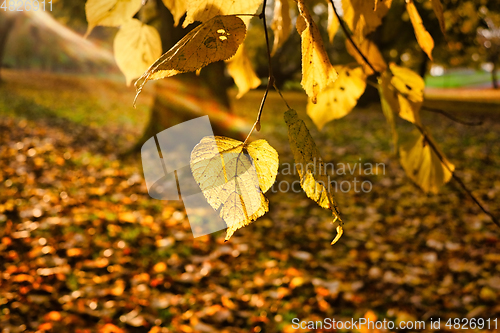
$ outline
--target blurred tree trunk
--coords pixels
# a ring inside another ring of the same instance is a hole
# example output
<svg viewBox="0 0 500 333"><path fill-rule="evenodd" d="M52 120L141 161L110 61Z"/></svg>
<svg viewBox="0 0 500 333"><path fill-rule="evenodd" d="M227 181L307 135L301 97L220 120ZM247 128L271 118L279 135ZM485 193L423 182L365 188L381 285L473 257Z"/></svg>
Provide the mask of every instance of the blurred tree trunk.
<svg viewBox="0 0 500 333"><path fill-rule="evenodd" d="M1 17L0 24L0 82L2 82L1 73L1 69L3 66L3 61L5 53L6 46L9 35L13 28L15 24L16 18L14 15L0 14L0 19Z"/></svg>
<svg viewBox="0 0 500 333"><path fill-rule="evenodd" d="M228 119L235 118L229 114L230 106L228 90L231 83L224 74L225 66L223 62L216 62L202 69L200 75L193 73L186 73L170 78L156 81L155 94L149 122L141 138L133 150L139 151L144 142L159 132L176 124L208 114L215 134L231 135L240 137L238 128L234 134L230 132L236 128L222 116L226 115ZM180 26L174 27L173 17L162 1L157 1L157 9L161 24L159 31L161 36L163 52L168 50L190 30L184 29ZM240 127L245 126L239 121ZM238 119L234 120L238 123Z"/></svg>
<svg viewBox="0 0 500 333"><path fill-rule="evenodd" d="M498 63L499 58L498 56L494 58L492 62L493 62L492 77L491 75L493 87L495 89L499 89L497 73L498 67L497 63Z"/></svg>

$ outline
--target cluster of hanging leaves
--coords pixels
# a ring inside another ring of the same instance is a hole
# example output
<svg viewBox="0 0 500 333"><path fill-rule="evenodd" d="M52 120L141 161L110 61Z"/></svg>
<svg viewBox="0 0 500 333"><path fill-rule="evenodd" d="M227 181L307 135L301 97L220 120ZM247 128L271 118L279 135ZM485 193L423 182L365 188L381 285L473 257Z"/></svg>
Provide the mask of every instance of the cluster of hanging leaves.
<svg viewBox="0 0 500 333"><path fill-rule="evenodd" d="M342 0L343 20L352 35L346 41L346 48L358 64L332 65L324 45L320 31L310 12L309 3L304 0L274 0L274 17L271 24L274 37L271 55L280 48L292 32L292 16L296 16L296 29L301 38L302 68L302 85L309 98L307 113L320 130L330 121L343 117L352 111L366 87L368 77L376 74L383 112L390 126L395 148L399 146L395 115L414 124L419 131L399 148L401 163L409 177L425 192L437 192L439 187L451 178L454 166L447 160L421 122L419 113L423 100L424 81L419 75L409 69L386 63L377 45L370 40L369 34L376 30L391 7L393 0ZM137 77L136 86L138 95L147 81L169 77L181 73L196 71L211 63L222 60L226 61L228 70L239 89L238 97L260 85L260 80L254 71L243 45L250 19L262 7L263 0L161 0L171 12L177 26L184 17L183 28L194 22L202 22L162 56L159 33L154 28L133 17L141 10L141 0L87 0L86 9L89 26L88 33L97 25L119 27L114 46L116 61L129 83ZM246 225L268 212L268 201L263 194L273 185L278 169L278 154L264 139L249 143L222 137L209 137L202 140L191 153L191 169L207 200L228 226L227 239L238 229ZM290 144L305 193L322 207L331 210L335 221L339 221L335 242L342 234L342 221L325 175L321 174L323 162L309 130L293 109L285 112L285 121L288 127ZM434 41L424 26L413 0L405 0L407 12L413 26L417 42L431 60ZM328 5L328 34L330 43L341 25L332 1L326 0ZM445 33L443 10L440 0L430 0L442 29Z"/></svg>

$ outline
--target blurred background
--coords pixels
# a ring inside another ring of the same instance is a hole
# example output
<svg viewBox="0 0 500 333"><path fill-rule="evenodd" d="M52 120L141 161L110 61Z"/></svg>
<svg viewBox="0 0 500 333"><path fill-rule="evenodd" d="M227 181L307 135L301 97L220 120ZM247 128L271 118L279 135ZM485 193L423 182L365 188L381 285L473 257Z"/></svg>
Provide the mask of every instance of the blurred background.
<svg viewBox="0 0 500 333"><path fill-rule="evenodd" d="M254 120L267 82L240 98L222 62L210 65L197 76L190 73L148 84L134 109L135 87L127 87L111 52L116 28L96 27L87 39L82 38L87 28L84 0L54 0L52 10L16 13L0 10L0 332L294 332L292 318L304 320L374 318L398 321L461 318L498 318L500 313L500 231L452 180L437 195L426 195L406 177L391 144L390 131L382 113L375 88L368 86L355 111L318 131L305 113L307 98L300 85L300 37L295 30L271 60L278 84L291 107L305 120L327 163L384 163L385 171L359 177L374 184L370 193L350 191L336 194L345 225L344 235L334 247L329 245L336 233L329 214L301 193L269 191L270 213L237 232L224 244L225 231L194 239L181 201L158 201L149 197L143 178L139 151L143 143L157 132L176 124L208 113L216 134L244 139ZM444 111L475 126L468 126L435 112L422 111L422 118L465 183L496 216L500 216L500 96L498 70L500 63L500 2L492 0L443 0L447 33L443 36L429 0L415 3L436 44L432 63L418 46L402 0L395 0L383 24L370 36L380 48L386 60L411 68L426 78L425 107ZM283 115L287 108L276 93L271 92L263 112L262 129L254 138L265 138L280 153L280 164L292 162ZM161 1L149 1L144 12L155 11L150 23L160 32L164 52L187 32L173 25L173 18ZM327 2L308 2L323 35L333 65L355 61L345 50L345 36L339 31L332 43L326 42ZM257 18L251 24L245 43L258 77L267 78L268 64L262 25ZM412 125L399 119L400 136L411 131ZM277 182L297 180L297 175L278 174ZM344 175L340 179L353 182L355 175ZM274 1L267 1L271 14Z"/></svg>

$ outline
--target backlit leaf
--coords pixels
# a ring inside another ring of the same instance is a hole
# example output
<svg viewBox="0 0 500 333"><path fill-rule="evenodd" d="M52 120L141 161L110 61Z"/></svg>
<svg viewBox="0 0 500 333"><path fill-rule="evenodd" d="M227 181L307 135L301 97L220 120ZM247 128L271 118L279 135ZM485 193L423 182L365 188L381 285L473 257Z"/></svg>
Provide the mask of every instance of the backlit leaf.
<svg viewBox="0 0 500 333"><path fill-rule="evenodd" d="M330 42L333 42L333 40L339 28L340 24L336 15L335 14L334 9L332 4L329 0L328 3L328 17L327 30Z"/></svg>
<svg viewBox="0 0 500 333"><path fill-rule="evenodd" d="M446 34L446 29L444 16L443 7L440 0L432 0L432 6L436 16L439 22L440 26L440 28L443 34Z"/></svg>
<svg viewBox="0 0 500 333"><path fill-rule="evenodd" d="M323 42L319 31L304 3L304 0L298 0L298 6L300 15L297 19L296 27L301 36L302 60L302 79L301 83L308 96L310 97L313 103L316 103L317 95L327 87L331 83L335 81L337 77L337 73L331 64L327 54L324 48Z"/></svg>
<svg viewBox="0 0 500 333"><path fill-rule="evenodd" d="M287 39L291 33L291 29L292 23L291 21L289 4L288 0L275 0L274 13L273 20L271 24L271 28L273 29L274 35L273 48L271 54L274 55L275 53Z"/></svg>
<svg viewBox="0 0 500 333"><path fill-rule="evenodd" d="M398 93L397 97L399 105L399 116L408 121L413 123L420 124L420 119L419 112L424 98L423 93L425 87L425 83L421 76L407 68L398 66L392 63L390 65L390 70L393 75L391 79L391 85L396 89Z"/></svg>
<svg viewBox="0 0 500 333"><path fill-rule="evenodd" d="M221 60L226 60L233 56L237 51L239 46L244 40L246 33L246 27L241 19L235 16L217 16L202 24L197 27L190 32L168 51L159 58L136 82L137 95L139 95L145 83L149 80L154 80L169 77L181 73L195 71L211 63Z"/></svg>
<svg viewBox="0 0 500 333"><path fill-rule="evenodd" d="M88 23L88 28L86 34L87 37L95 26L109 26L116 27L123 24L129 20L138 12L142 5L141 0L87 0L85 6L85 10Z"/></svg>
<svg viewBox="0 0 500 333"><path fill-rule="evenodd" d="M322 92L318 96L317 104L314 104L309 102L307 106L307 113L311 118L320 131L328 121L341 118L350 113L357 103L358 99L364 92L366 85L366 77L361 67L353 68L345 66L335 66L339 76L336 81L331 84Z"/></svg>
<svg viewBox="0 0 500 333"><path fill-rule="evenodd" d="M236 97L239 98L251 89L257 88L260 85L261 81L256 74L249 59L245 50L244 44L241 45L235 55L231 59L227 60L227 68L229 73L234 80L239 90L239 91Z"/></svg>
<svg viewBox="0 0 500 333"><path fill-rule="evenodd" d="M387 108L391 109L393 113L397 114L402 118L410 122L420 125L421 123L419 113L423 100L423 92L425 85L424 81L418 74L407 68L401 67L391 63L390 66L390 72L384 72L379 80L379 90L381 97L383 111L387 118L391 116ZM388 120L392 126L392 121Z"/></svg>
<svg viewBox="0 0 500 333"><path fill-rule="evenodd" d="M168 8L172 15L174 19L174 26L178 25L180 20L184 15L185 14L187 9L186 2L185 0L162 0L165 6Z"/></svg>
<svg viewBox="0 0 500 333"><path fill-rule="evenodd" d="M392 76L392 74L386 71L387 72L383 72L379 78L379 83L378 87L381 103L382 110L391 130L394 148L395 153L397 148L398 137L394 117L394 113L399 114L399 109L398 94L394 87L390 83Z"/></svg>
<svg viewBox="0 0 500 333"><path fill-rule="evenodd" d="M288 127L288 136L290 145L295 161L295 165L300 177L300 183L307 196L316 202L322 207L331 210L334 217L334 221L338 220L342 223L332 190L330 177L326 175L326 169L320 154L312 137L304 122L298 116L295 110L290 109L284 115L286 123Z"/></svg>
<svg viewBox="0 0 500 333"><path fill-rule="evenodd" d="M422 20L414 4L413 0L406 0L406 8L413 26L416 38L418 43L422 49L428 56L432 61L432 51L434 47L434 43L433 39L429 33L425 28L423 24Z"/></svg>
<svg viewBox="0 0 500 333"><path fill-rule="evenodd" d="M438 150L438 153L442 156L444 163L441 163L440 159L431 147L429 142L425 139L423 135L419 133L414 133L414 137L407 143L400 147L400 158L402 166L409 178L413 180L425 193L437 193L440 186L444 184L450 180L452 176L452 172L455 167L444 157L443 153ZM436 149L438 148L433 139L427 133L427 136Z"/></svg>
<svg viewBox="0 0 500 333"><path fill-rule="evenodd" d="M187 9L187 15L182 26L184 27L196 21L205 22L216 16L223 15L250 14L255 14L259 8L263 1L264 0L185 0ZM246 26L250 22L251 16L240 16Z"/></svg>
<svg viewBox="0 0 500 333"><path fill-rule="evenodd" d="M361 38L374 31L382 23L382 19L387 13L392 4L392 0L381 0L377 2L376 9L373 1L361 0L342 0L342 3L344 14L343 18L356 37L357 38Z"/></svg>
<svg viewBox="0 0 500 333"><path fill-rule="evenodd" d="M190 163L194 178L199 185L208 203L217 211L228 227L227 231L226 240L230 238L235 231L249 224L268 211L268 201L263 194L271 187L275 180L278 168L278 153L264 140L258 140L244 146L243 142L225 137L205 137L192 151Z"/></svg>
<svg viewBox="0 0 500 333"><path fill-rule="evenodd" d="M136 19L132 19L120 27L114 41L114 53L117 64L126 77L127 86L134 79L140 77L156 59L160 56L162 51L160 35L156 29Z"/></svg>
<svg viewBox="0 0 500 333"><path fill-rule="evenodd" d="M367 59L370 63L378 72L382 72L386 70L387 65L377 45L367 38L364 38L360 41L355 38L354 37L356 45L362 53ZM364 71L367 76L374 74L373 70L371 68L365 61L358 51L354 47L349 39L346 39L346 49L350 55L354 57L359 64L363 66Z"/></svg>

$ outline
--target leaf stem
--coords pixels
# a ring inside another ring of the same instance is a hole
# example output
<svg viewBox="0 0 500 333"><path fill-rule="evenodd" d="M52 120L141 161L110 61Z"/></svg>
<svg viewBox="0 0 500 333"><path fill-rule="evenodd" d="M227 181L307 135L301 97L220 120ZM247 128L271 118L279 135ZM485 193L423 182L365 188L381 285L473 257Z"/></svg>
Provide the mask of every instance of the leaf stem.
<svg viewBox="0 0 500 333"><path fill-rule="evenodd" d="M260 131L261 126L260 122L263 110L270 88L274 85L274 78L272 66L271 61L271 52L270 48L268 32L267 27L267 22L265 13L267 4L267 0L263 0L263 7L261 13L257 16L262 20L263 24L266 42L268 61L268 70L269 72L268 77L268 81L265 92L260 105L256 121L255 122L244 142L244 145L246 145L248 141L254 130Z"/></svg>
<svg viewBox="0 0 500 333"><path fill-rule="evenodd" d="M356 50L362 58L374 73L378 76L380 76L380 72L375 69L374 67L367 58L361 51L357 45L354 41L351 34L348 29L343 19L339 15L334 3L333 0L329 0L333 8L333 10L345 35Z"/></svg>

